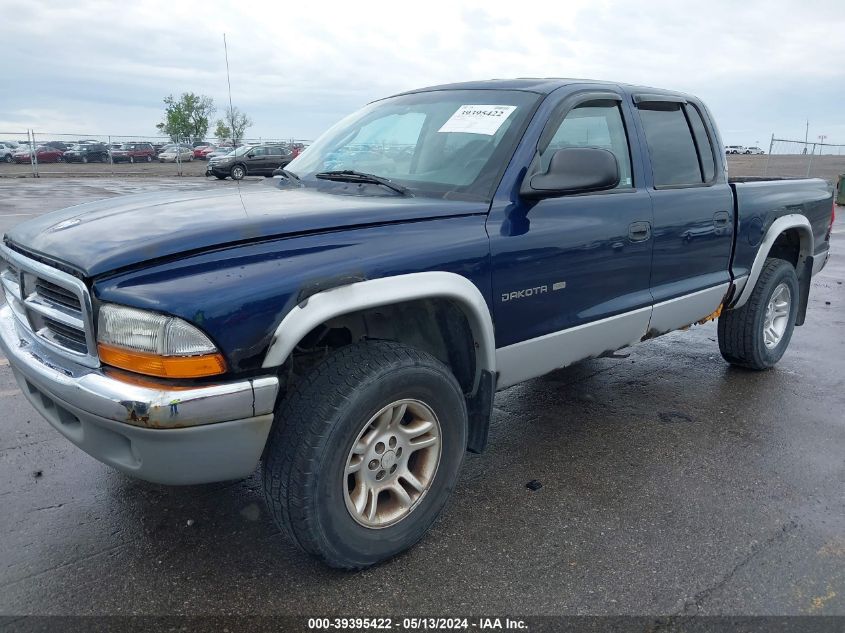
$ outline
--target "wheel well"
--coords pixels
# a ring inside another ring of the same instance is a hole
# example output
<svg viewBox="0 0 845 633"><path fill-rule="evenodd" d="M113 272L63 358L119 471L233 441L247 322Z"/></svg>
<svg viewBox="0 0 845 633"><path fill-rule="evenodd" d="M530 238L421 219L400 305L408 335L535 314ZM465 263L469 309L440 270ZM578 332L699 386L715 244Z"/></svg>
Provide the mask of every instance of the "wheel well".
<svg viewBox="0 0 845 633"><path fill-rule="evenodd" d="M767 256L784 260L790 262L797 270L799 262L801 250L801 235L798 229L792 228L784 231L778 236Z"/></svg>
<svg viewBox="0 0 845 633"><path fill-rule="evenodd" d="M475 341L466 315L454 300L433 298L407 301L373 308L368 308L331 318L313 329L301 339L282 367L282 372L290 382L306 374L312 366L334 350L358 341L369 339L391 340L428 352L450 368L465 394L469 394L474 387L476 375Z"/></svg>

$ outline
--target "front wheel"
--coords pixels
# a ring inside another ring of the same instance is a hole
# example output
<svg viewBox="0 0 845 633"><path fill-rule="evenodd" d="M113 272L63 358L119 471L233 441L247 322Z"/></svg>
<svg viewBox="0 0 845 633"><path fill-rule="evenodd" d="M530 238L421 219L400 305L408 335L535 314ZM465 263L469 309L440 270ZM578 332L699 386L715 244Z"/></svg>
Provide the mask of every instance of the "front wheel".
<svg viewBox="0 0 845 633"><path fill-rule="evenodd" d="M300 548L337 568L358 569L383 561L414 545L423 536L444 507L454 487L466 447L467 415L462 390L448 368L425 352L393 342L371 341L344 347L321 362L293 388L279 406L263 464L264 495L273 518Z"/></svg>
<svg viewBox="0 0 845 633"><path fill-rule="evenodd" d="M239 180L243 179L246 175L246 170L243 166L239 165L235 165L231 170L231 177L235 180Z"/></svg>
<svg viewBox="0 0 845 633"><path fill-rule="evenodd" d="M718 324L718 338L721 355L731 364L757 370L767 369L775 365L785 353L791 339L798 309L799 285L795 269L789 262L774 258L767 258L757 282L746 304L739 308L721 313Z"/></svg>

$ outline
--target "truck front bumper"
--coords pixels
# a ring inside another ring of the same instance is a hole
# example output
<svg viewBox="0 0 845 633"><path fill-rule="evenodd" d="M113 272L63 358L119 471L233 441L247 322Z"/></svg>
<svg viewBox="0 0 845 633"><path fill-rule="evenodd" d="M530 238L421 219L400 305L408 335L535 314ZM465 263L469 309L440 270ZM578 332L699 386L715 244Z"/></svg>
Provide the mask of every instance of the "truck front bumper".
<svg viewBox="0 0 845 633"><path fill-rule="evenodd" d="M243 478L251 474L259 461L270 430L279 383L276 377L270 376L198 387L165 389L122 381L97 369L86 368L54 356L18 323L9 306L0 308L0 346L24 395L55 429L94 458L134 477L165 484L195 484Z"/></svg>

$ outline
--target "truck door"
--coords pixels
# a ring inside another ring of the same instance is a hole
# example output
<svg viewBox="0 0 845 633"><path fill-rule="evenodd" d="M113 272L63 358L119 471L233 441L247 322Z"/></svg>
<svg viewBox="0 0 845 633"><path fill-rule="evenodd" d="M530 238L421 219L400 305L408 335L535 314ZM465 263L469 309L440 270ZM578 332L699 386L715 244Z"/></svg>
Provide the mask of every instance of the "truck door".
<svg viewBox="0 0 845 633"><path fill-rule="evenodd" d="M651 289L655 304L649 331L655 335L690 324L714 312L721 303L730 281L729 264L733 240L733 196L720 160L716 160L718 148L717 137L703 107L683 98L665 95L633 95L645 139L644 151L651 166L648 188L653 202L654 218L653 228L654 242Z"/></svg>
<svg viewBox="0 0 845 633"><path fill-rule="evenodd" d="M567 147L600 147L614 153L622 179L613 190L525 201L492 208L488 223L493 263L493 309L495 320L498 364L501 368L498 386L503 387L605 351L612 351L638 340L646 333L652 302L649 285L652 252L651 201L644 183L639 155L630 151L636 139L631 122L632 112L618 92L590 90L565 97L551 114L538 142L535 161L540 161L540 169L547 167L555 151Z"/></svg>

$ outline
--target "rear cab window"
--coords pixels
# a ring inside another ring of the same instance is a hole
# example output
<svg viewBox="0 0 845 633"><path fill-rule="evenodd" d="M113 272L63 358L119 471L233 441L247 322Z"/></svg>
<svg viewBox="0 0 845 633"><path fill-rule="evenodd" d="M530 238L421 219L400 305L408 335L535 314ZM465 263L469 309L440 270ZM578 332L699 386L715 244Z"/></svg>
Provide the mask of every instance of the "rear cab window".
<svg viewBox="0 0 845 633"><path fill-rule="evenodd" d="M676 100L658 101L641 101L637 106L645 135L652 168L654 188L701 186L714 181L716 168L712 142L700 113L694 105Z"/></svg>

